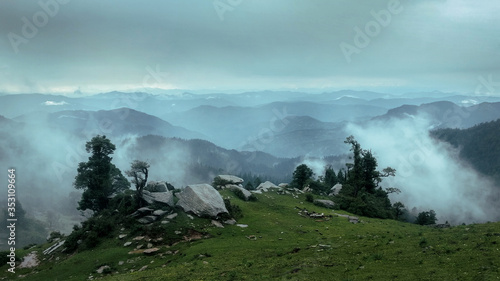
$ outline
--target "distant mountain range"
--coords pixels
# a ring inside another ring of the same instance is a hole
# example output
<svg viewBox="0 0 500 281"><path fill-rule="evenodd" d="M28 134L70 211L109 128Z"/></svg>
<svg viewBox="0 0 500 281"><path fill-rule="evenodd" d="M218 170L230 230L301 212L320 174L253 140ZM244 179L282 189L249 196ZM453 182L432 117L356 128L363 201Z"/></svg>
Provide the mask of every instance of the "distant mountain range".
<svg viewBox="0 0 500 281"><path fill-rule="evenodd" d="M417 106L413 105L405 105L389 110L386 114L372 118L375 120L388 120L392 118L401 119L408 118L412 118L419 114L424 115L429 118L434 128L469 128L480 123L492 121L500 118L500 102L492 103L482 103L467 107L461 107L451 102L444 101L440 101Z"/></svg>

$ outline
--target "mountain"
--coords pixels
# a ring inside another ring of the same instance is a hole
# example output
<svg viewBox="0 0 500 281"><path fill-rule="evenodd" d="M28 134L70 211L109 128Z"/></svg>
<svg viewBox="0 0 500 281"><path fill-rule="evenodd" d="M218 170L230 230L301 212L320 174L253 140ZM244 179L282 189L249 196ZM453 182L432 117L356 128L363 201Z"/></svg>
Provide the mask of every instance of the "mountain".
<svg viewBox="0 0 500 281"><path fill-rule="evenodd" d="M430 119L434 128L468 128L481 123L491 121L500 118L500 102L492 103L482 103L468 107L460 106L448 101L439 101L418 106L414 105L405 105L389 110L386 114L372 118L372 120L380 120L382 121L394 118L398 119L413 118L417 115L422 115Z"/></svg>
<svg viewBox="0 0 500 281"><path fill-rule="evenodd" d="M339 155L345 153L346 148L343 142L349 134L344 130L345 122L340 123L322 122L311 117L307 116L288 116L276 131L270 131L246 142L241 148L244 150L260 150L281 157L297 157L305 155L315 157L322 157L330 155Z"/></svg>
<svg viewBox="0 0 500 281"><path fill-rule="evenodd" d="M171 123L207 135L207 140L224 147L245 150L249 143L262 140L267 143L266 138L272 137L274 141L278 135L285 139L281 142L268 144L263 151L285 157L293 157L298 155L288 145L281 147L279 143L293 143L295 136L302 138L298 143L303 143L307 135L304 135L304 128L310 128L309 132L314 134L307 145L302 147L302 151L312 145L324 145L311 142L323 133L322 139L333 141L339 138L335 131L341 134L340 139L346 138L344 133L339 130L342 126L336 123L347 121L362 121L387 111L383 108L366 105L344 105L322 104L310 102L277 102L255 107L243 107L231 106L225 107L201 106L184 112L168 113L160 116ZM270 150L274 146L279 150ZM287 136L283 135L286 131Z"/></svg>
<svg viewBox="0 0 500 281"><path fill-rule="evenodd" d="M442 129L431 131L432 136L438 139L449 143L454 147L460 150L459 157L469 163L478 171L493 178L500 188L500 118L498 120L480 124L467 129Z"/></svg>
<svg viewBox="0 0 500 281"><path fill-rule="evenodd" d="M130 139L118 144L119 147L126 147L124 158L129 159L147 159L151 164L152 173L159 170L159 174L167 174L167 180L178 186L209 181L217 174L234 174L238 175L248 173L279 181L290 181L292 172L301 160L297 159L279 158L263 152L240 151L225 149L207 141L198 139L186 140L175 138L169 138L153 135L148 135L134 139Z"/></svg>
<svg viewBox="0 0 500 281"><path fill-rule="evenodd" d="M136 135L142 136L152 134L168 137L176 137L188 139L193 138L203 138L203 135L171 124L157 117L128 108L121 108L112 110L88 111L79 110L69 111L61 111L52 113L36 112L17 117L15 120L33 124L45 124L53 128L58 128L64 131L79 135L86 136L92 134L103 134L111 136Z"/></svg>

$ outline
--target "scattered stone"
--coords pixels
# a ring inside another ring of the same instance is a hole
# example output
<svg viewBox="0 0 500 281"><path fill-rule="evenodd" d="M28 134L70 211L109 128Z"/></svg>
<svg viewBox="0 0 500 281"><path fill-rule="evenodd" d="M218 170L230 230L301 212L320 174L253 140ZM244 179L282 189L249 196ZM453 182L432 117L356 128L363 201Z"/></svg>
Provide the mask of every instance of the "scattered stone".
<svg viewBox="0 0 500 281"><path fill-rule="evenodd" d="M350 216L348 218L349 222L354 223L352 224L356 224L359 223L359 219L358 217Z"/></svg>
<svg viewBox="0 0 500 281"><path fill-rule="evenodd" d="M144 266L140 269L137 271L142 271L146 270L148 266L146 265Z"/></svg>
<svg viewBox="0 0 500 281"><path fill-rule="evenodd" d="M194 217L188 214L187 213L187 217L191 219L192 221L194 218Z"/></svg>
<svg viewBox="0 0 500 281"><path fill-rule="evenodd" d="M290 185L287 183L281 183L277 186L279 187L282 188L286 188Z"/></svg>
<svg viewBox="0 0 500 281"><path fill-rule="evenodd" d="M124 264L124 261L119 261L118 264L120 266Z"/></svg>
<svg viewBox="0 0 500 281"><path fill-rule="evenodd" d="M236 220L232 219L229 219L223 222L226 224L231 225L235 225L237 223Z"/></svg>
<svg viewBox="0 0 500 281"><path fill-rule="evenodd" d="M34 251L26 255L21 263L18 267L19 268L30 268L38 266L40 262L39 262L36 251Z"/></svg>
<svg viewBox="0 0 500 281"><path fill-rule="evenodd" d="M161 221L161 224L167 224L170 222L166 220L163 221Z"/></svg>
<svg viewBox="0 0 500 281"><path fill-rule="evenodd" d="M135 248L137 249L135 250L142 249L144 245L142 243L141 245L139 245Z"/></svg>
<svg viewBox="0 0 500 281"><path fill-rule="evenodd" d="M144 239L146 237L142 236L138 236L132 239L135 241L139 241Z"/></svg>
<svg viewBox="0 0 500 281"><path fill-rule="evenodd" d="M153 244L152 243L148 243L147 245L147 249L148 247L149 249L153 247Z"/></svg>
<svg viewBox="0 0 500 281"><path fill-rule="evenodd" d="M124 234L121 234L117 237L120 239L122 239L128 235Z"/></svg>
<svg viewBox="0 0 500 281"><path fill-rule="evenodd" d="M236 226L243 228L247 228L249 226L245 224L236 224Z"/></svg>
<svg viewBox="0 0 500 281"><path fill-rule="evenodd" d="M203 261L203 264L208 265L209 263L207 261Z"/></svg>
<svg viewBox="0 0 500 281"><path fill-rule="evenodd" d="M131 245L133 243L131 242L126 242L125 244L124 242L124 247L127 247Z"/></svg>
<svg viewBox="0 0 500 281"><path fill-rule="evenodd" d="M146 216L139 219L136 221L142 224L148 224L153 222L157 220L157 217L152 215L148 216Z"/></svg>
<svg viewBox="0 0 500 281"><path fill-rule="evenodd" d="M247 239L252 240L257 240L257 237L254 235L249 235L251 236L246 236Z"/></svg>
<svg viewBox="0 0 500 281"><path fill-rule="evenodd" d="M171 220L177 217L179 215L176 213L172 213L174 214L171 214L165 217L168 219Z"/></svg>
<svg viewBox="0 0 500 281"><path fill-rule="evenodd" d="M155 210L153 213L153 215L157 216L161 216L160 217L166 214L167 213L169 212L167 211L166 211L159 209L161 210Z"/></svg>
<svg viewBox="0 0 500 281"><path fill-rule="evenodd" d="M152 255L159 251L161 249L154 247L156 248L152 248L144 250L143 253L146 255Z"/></svg>
<svg viewBox="0 0 500 281"><path fill-rule="evenodd" d="M180 231L174 231L175 234L178 235L182 234L182 232Z"/></svg>
<svg viewBox="0 0 500 281"><path fill-rule="evenodd" d="M102 266L98 269L96 271L97 273L102 274L105 269L109 269L111 268L107 265L104 265Z"/></svg>
<svg viewBox="0 0 500 281"><path fill-rule="evenodd" d="M216 189L211 186L207 184L199 184L197 185L190 185L184 188L182 192L175 194L179 199L177 205L181 207L185 212L191 212L200 217L216 217L222 213L228 213L223 200L220 194Z"/></svg>
<svg viewBox="0 0 500 281"><path fill-rule="evenodd" d="M140 254L144 252L144 250L135 250L128 252L128 254Z"/></svg>
<svg viewBox="0 0 500 281"><path fill-rule="evenodd" d="M211 221L212 225L213 225L220 228L224 228L224 226L219 222L215 220L213 220Z"/></svg>

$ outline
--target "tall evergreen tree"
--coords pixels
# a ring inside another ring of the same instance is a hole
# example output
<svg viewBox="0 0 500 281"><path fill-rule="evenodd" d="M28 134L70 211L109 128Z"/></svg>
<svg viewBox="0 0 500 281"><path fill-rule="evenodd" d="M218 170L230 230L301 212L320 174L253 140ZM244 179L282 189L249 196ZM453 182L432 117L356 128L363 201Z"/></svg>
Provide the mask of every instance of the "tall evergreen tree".
<svg viewBox="0 0 500 281"><path fill-rule="evenodd" d="M89 158L87 162L81 162L78 167L74 185L76 189L81 189L84 191L80 200L78 210L85 210L89 209L95 212L99 212L107 207L109 200L109 196L118 191L128 188L129 184L115 165L111 163L112 157L109 155L113 154L116 147L104 136L97 135L86 143L86 151L92 154Z"/></svg>

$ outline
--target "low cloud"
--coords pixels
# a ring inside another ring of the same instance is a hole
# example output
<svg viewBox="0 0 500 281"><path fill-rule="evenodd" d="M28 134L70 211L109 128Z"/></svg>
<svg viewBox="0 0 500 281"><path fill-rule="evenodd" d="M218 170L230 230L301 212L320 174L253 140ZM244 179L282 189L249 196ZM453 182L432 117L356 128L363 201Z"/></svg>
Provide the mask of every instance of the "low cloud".
<svg viewBox="0 0 500 281"><path fill-rule="evenodd" d="M392 202L402 201L409 210L415 207L420 211L432 209L436 211L439 222L449 221L451 223L467 223L493 221L500 219L497 205L489 201L498 190L489 179L481 175L465 163L459 160L458 151L446 143L440 142L430 137L429 130L432 125L425 116L411 116L413 117L400 120L392 119L388 121L374 121L364 125L350 124L347 129L360 143L363 149L371 149L378 161L380 170L388 166L396 169L396 176L383 180L383 185L387 187L398 187L402 192L398 195L393 195Z"/></svg>

